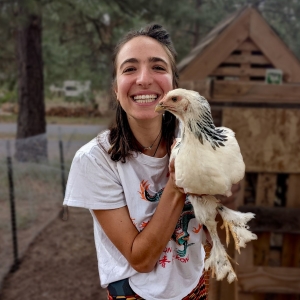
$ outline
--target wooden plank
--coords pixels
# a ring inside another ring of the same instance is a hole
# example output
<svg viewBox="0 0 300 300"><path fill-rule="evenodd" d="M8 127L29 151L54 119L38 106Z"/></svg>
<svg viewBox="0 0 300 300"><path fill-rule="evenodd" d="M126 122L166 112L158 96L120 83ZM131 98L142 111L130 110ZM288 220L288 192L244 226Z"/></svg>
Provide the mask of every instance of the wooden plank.
<svg viewBox="0 0 300 300"><path fill-rule="evenodd" d="M254 42L249 38L242 43L241 44L237 49L237 50L244 51L244 50L249 51L258 51L260 50Z"/></svg>
<svg viewBox="0 0 300 300"><path fill-rule="evenodd" d="M282 258L281 260L282 266L289 267L300 267L300 234L292 234L294 233L291 229L288 233L283 236ZM300 211L300 196L299 192L300 180L300 174L290 174L287 183L288 188L286 196L286 210ZM300 214L298 214L298 219L300 219Z"/></svg>
<svg viewBox="0 0 300 300"><path fill-rule="evenodd" d="M237 284L237 288L238 300L248 299L251 300L257 300L253 294L245 294L243 288L239 279L240 274L240 270L250 269L253 268L254 263L253 258L254 257L253 250L253 242L251 242L247 244L245 248L241 248L241 254L236 256L237 267L236 269L238 280Z"/></svg>
<svg viewBox="0 0 300 300"><path fill-rule="evenodd" d="M253 241L248 243L247 243L245 248L241 248L241 254L236 256L237 268L238 273L240 269L248 269L254 266L254 256Z"/></svg>
<svg viewBox="0 0 300 300"><path fill-rule="evenodd" d="M299 234L288 233L283 236L283 240L282 257L281 262L282 266L287 267L296 267L300 268L300 234Z"/></svg>
<svg viewBox="0 0 300 300"><path fill-rule="evenodd" d="M277 183L277 174L267 173L260 173L259 175L258 173L256 192L256 205L263 206L273 206L274 204L276 187Z"/></svg>
<svg viewBox="0 0 300 300"><path fill-rule="evenodd" d="M267 65L272 63L264 56L262 55L242 54L243 55L232 54L224 61L224 63L228 63L239 64L245 63L261 65Z"/></svg>
<svg viewBox="0 0 300 300"><path fill-rule="evenodd" d="M208 296L208 300L216 300L221 299L220 292L220 283L216 279L211 277L209 283L209 289Z"/></svg>
<svg viewBox="0 0 300 300"><path fill-rule="evenodd" d="M249 62L245 62L240 64L241 69L245 71L243 72L247 72L247 70L251 69L251 64ZM244 75L246 76L241 76L240 79L242 81L248 81L250 80L250 76L248 75ZM242 52L242 56L244 56L251 55L251 51L247 50L243 50Z"/></svg>
<svg viewBox="0 0 300 300"><path fill-rule="evenodd" d="M266 69L256 68L248 68L230 67L220 67L212 71L210 75L213 76L243 76L260 77L264 77L266 73Z"/></svg>
<svg viewBox="0 0 300 300"><path fill-rule="evenodd" d="M263 173L258 175L257 180L256 191L256 195L255 202L256 206L261 206L265 207L269 206L273 206L275 198L276 180L276 175L272 174L267 174ZM262 232L257 234L257 240L253 240L253 258L255 266L268 266L270 258L270 244L271 232ZM255 300L259 300L263 299L264 295L254 295ZM247 291L244 286L242 290ZM265 290L261 291L265 293Z"/></svg>
<svg viewBox="0 0 300 300"><path fill-rule="evenodd" d="M253 232L268 232L270 231L276 233L291 233L294 239L300 234L300 208L273 207L253 206L249 206L244 206L238 207L238 210L242 212L251 212L255 214L255 218L251 220L248 224Z"/></svg>
<svg viewBox="0 0 300 300"><path fill-rule="evenodd" d="M289 267L300 267L300 235L291 234L294 232L289 230L289 233L284 235L283 239L282 258L282 265ZM299 186L300 184L300 174L290 174L287 183L288 188L286 198L286 207L291 209L295 211L299 210L300 206ZM298 216L300 219L300 213Z"/></svg>
<svg viewBox="0 0 300 300"><path fill-rule="evenodd" d="M300 109L284 109L252 108L228 108L223 108L223 126L230 128L234 131L241 150L246 167L246 172L265 173L300 173L300 117Z"/></svg>
<svg viewBox="0 0 300 300"><path fill-rule="evenodd" d="M300 174L290 174L288 179L287 182L287 195L286 193L287 205L289 207L300 208L300 194L299 190L300 184Z"/></svg>
<svg viewBox="0 0 300 300"><path fill-rule="evenodd" d="M234 283L229 284L227 280L225 279L221 281L217 281L213 278L210 282L210 288L212 283L212 285L213 293L215 298L211 298L211 297L208 299L215 300L237 300L237 281L232 282ZM218 223L218 235L223 245L224 244L226 243L226 234L225 230L220 228L223 222L219 214L216 219ZM235 259L236 250L232 239L227 248L227 253L231 258ZM236 267L236 266L233 262L232 266L235 271Z"/></svg>
<svg viewBox="0 0 300 300"><path fill-rule="evenodd" d="M300 82L300 62L287 46L272 29L268 24L256 10L252 9L250 28L250 36L253 41L258 45L262 51L275 67L282 70L284 74L284 82Z"/></svg>
<svg viewBox="0 0 300 300"><path fill-rule="evenodd" d="M245 185L246 187L245 177L239 182L239 190L236 196L235 203L235 209L238 209L236 208L244 205Z"/></svg>
<svg viewBox="0 0 300 300"><path fill-rule="evenodd" d="M238 300L258 300L256 299L255 299L253 294L251 293L247 293L239 292L238 296ZM262 300L264 300L263 298Z"/></svg>
<svg viewBox="0 0 300 300"><path fill-rule="evenodd" d="M210 79L205 79L207 80L199 81L195 81L194 84L194 90L197 91L204 97L208 100L212 99L211 98L211 92L212 80Z"/></svg>
<svg viewBox="0 0 300 300"><path fill-rule="evenodd" d="M179 87L185 89L190 90L194 90L194 82L196 81L192 80L188 80L190 81L180 81Z"/></svg>
<svg viewBox="0 0 300 300"><path fill-rule="evenodd" d="M210 79L204 79L206 80L202 80L192 81L193 80L187 81L180 81L180 85L179 83L180 88L197 91L197 92L208 100L212 99L211 98L211 92L212 80Z"/></svg>
<svg viewBox="0 0 300 300"><path fill-rule="evenodd" d="M180 73L181 80L185 81L186 80L204 79L226 59L240 44L248 38L249 34L250 10L245 10L241 15L224 29L213 41L204 48L200 55L196 56Z"/></svg>
<svg viewBox="0 0 300 300"><path fill-rule="evenodd" d="M210 102L228 102L267 103L296 103L300 104L300 85L292 84L272 85L268 85L264 83L249 82L227 81L215 81L213 85L212 96Z"/></svg>
<svg viewBox="0 0 300 300"><path fill-rule="evenodd" d="M300 287L299 283L300 273L300 269L298 268L269 267L264 267L258 266L247 269L243 269L238 266L239 274L239 284L244 292L261 293L284 294L300 294Z"/></svg>
<svg viewBox="0 0 300 300"><path fill-rule="evenodd" d="M258 231L257 236L257 240L253 240L253 253L254 251L253 258L253 264L256 266L268 266L269 262L270 242L270 232L266 232L260 233Z"/></svg>

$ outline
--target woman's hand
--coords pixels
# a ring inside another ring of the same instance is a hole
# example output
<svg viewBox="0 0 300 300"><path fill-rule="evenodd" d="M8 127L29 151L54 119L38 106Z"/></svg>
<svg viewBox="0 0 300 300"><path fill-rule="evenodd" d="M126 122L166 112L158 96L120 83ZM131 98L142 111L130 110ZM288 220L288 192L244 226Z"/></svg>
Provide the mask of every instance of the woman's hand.
<svg viewBox="0 0 300 300"><path fill-rule="evenodd" d="M185 193L183 188L178 187L176 184L175 173L175 159L172 159L172 161L170 161L169 166L169 171L170 177L172 181L174 186L179 192L184 193Z"/></svg>
<svg viewBox="0 0 300 300"><path fill-rule="evenodd" d="M173 158L169 163L169 169L170 179L172 180L173 184L173 185L179 192L184 194L185 193L183 188L179 187L176 185L175 170L175 159ZM176 144L177 143L177 139L174 139L173 143L171 147L171 152L172 150Z"/></svg>
<svg viewBox="0 0 300 300"><path fill-rule="evenodd" d="M225 206L231 209L235 209L235 202L239 192L241 188L241 186L240 182L236 184L233 184L231 189L232 195L228 197L221 195L217 195L217 199Z"/></svg>

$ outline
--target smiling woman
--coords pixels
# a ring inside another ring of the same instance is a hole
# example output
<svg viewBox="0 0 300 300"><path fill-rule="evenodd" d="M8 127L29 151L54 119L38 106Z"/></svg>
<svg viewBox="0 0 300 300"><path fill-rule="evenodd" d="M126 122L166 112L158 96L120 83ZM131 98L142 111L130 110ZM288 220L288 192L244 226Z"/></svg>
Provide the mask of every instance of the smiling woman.
<svg viewBox="0 0 300 300"><path fill-rule="evenodd" d="M116 122L109 130L102 133L95 139L81 148L75 155L69 175L64 205L83 207L90 209L94 222L94 231L101 285L108 288L108 299L151 299L155 300L206 299L206 292L203 276L204 251L202 246L203 232L200 224L196 221L191 204L183 191L176 186L174 180L174 162L169 163L172 142L176 136L177 122L174 116L168 112L161 114L155 112L155 107L168 91L178 87L178 75L175 62L176 53L167 31L159 25L150 25L138 31L129 32L116 47L114 54L113 91L116 97Z"/></svg>

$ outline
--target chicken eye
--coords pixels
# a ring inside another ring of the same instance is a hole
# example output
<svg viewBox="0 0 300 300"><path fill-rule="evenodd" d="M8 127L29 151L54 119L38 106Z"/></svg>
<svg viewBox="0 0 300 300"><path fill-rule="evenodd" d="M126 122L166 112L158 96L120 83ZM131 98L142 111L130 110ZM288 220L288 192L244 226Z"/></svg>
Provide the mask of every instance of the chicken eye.
<svg viewBox="0 0 300 300"><path fill-rule="evenodd" d="M177 97L173 97L170 99L174 102L176 102L177 101Z"/></svg>

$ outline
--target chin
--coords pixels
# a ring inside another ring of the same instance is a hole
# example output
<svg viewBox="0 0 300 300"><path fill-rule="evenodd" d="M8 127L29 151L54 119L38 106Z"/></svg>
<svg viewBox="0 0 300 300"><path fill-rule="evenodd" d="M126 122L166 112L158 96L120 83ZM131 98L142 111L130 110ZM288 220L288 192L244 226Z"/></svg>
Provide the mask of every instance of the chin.
<svg viewBox="0 0 300 300"><path fill-rule="evenodd" d="M160 114L151 112L151 113L138 114L138 115L133 116L135 119L140 120L149 120L160 119L162 116Z"/></svg>

